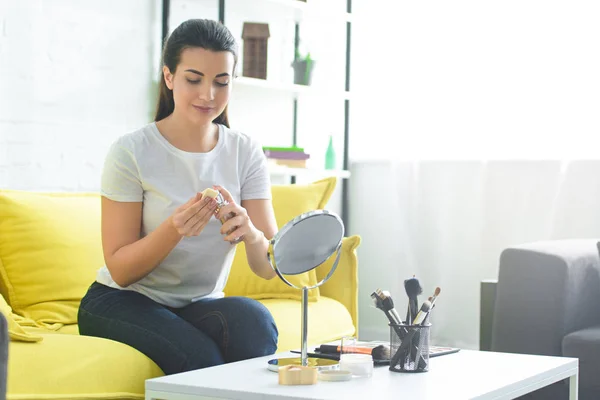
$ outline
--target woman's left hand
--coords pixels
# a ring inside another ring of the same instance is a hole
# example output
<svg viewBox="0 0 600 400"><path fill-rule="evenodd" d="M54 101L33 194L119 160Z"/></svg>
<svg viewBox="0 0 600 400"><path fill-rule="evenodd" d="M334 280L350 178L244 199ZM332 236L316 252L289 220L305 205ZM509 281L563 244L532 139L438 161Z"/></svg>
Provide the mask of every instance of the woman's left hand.
<svg viewBox="0 0 600 400"><path fill-rule="evenodd" d="M230 213L236 214L222 225L220 232L225 235L224 240L227 241L232 241L241 237L245 244L252 244L259 241L264 236L261 231L254 226L245 208L235 202L230 193L224 188L220 186L213 186L213 189L219 191L228 204L220 209L216 216L219 220Z"/></svg>

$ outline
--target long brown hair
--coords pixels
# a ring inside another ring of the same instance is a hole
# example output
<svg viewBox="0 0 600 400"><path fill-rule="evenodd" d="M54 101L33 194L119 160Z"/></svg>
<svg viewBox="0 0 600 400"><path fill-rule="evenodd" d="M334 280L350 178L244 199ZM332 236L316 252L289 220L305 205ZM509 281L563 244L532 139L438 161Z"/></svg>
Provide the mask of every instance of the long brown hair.
<svg viewBox="0 0 600 400"><path fill-rule="evenodd" d="M234 57L234 72L238 59L238 51L235 39L229 30L222 24L216 21L204 19L190 19L180 24L170 35L165 41L162 56L161 65L169 68L173 75L180 61L181 52L187 48L198 47L213 51L228 51L232 53ZM175 106L172 92L166 85L164 75L161 68L160 76L159 93L155 117L156 122L161 120L172 114ZM213 122L230 127L227 112L227 106L223 111Z"/></svg>

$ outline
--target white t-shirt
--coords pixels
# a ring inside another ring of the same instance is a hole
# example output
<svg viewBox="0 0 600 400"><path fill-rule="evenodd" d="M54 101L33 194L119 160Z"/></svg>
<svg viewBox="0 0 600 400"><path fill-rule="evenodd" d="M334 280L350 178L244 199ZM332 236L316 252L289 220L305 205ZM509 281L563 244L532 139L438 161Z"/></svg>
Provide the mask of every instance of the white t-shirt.
<svg viewBox="0 0 600 400"><path fill-rule="evenodd" d="M151 123L136 131L125 135L113 143L107 155L102 175L101 194L112 200L122 202L143 202L142 227L142 238L153 231L181 205L185 203L198 192L214 185L220 185L229 191L236 203L250 199L271 199L271 190L266 158L259 143L244 134L219 125L218 141L214 149L206 153L193 153L180 150L168 142L158 130L155 123ZM199 236L184 237L163 261L148 275L125 289L141 293L162 304L173 307L182 307L198 299L208 297L222 297L236 248L224 240L220 232L221 222L213 217ZM97 272L97 281L110 287L124 289L114 282L106 265Z"/></svg>

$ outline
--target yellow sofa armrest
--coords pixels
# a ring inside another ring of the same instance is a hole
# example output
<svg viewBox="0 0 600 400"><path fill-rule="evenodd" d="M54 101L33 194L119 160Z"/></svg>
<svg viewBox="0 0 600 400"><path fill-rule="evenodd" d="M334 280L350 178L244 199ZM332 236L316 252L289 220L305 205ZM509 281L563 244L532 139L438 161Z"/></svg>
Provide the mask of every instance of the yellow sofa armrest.
<svg viewBox="0 0 600 400"><path fill-rule="evenodd" d="M356 250L360 243L361 239L357 234L353 236L344 238L341 251L340 259L337 267L331 278L320 287L320 295L331 298L338 301L346 307L350 314L355 328L355 334L358 334L358 260ZM317 277L319 281L325 277L332 267L332 258L316 269Z"/></svg>

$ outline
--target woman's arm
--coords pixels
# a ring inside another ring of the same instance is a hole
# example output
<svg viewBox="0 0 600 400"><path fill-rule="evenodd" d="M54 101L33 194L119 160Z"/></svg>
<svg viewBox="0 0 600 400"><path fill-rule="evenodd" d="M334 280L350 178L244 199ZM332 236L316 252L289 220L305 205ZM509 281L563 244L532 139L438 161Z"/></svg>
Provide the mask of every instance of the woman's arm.
<svg viewBox="0 0 600 400"><path fill-rule="evenodd" d="M271 200L263 199L254 199L242 200L240 205L236 203L229 192L224 188L220 186L214 186L214 189L218 190L229 204L221 208L217 215L218 220L232 212L235 216L226 221L221 228L221 233L225 235L223 240L230 241L242 236L245 245L247 258L251 270L257 275L265 279L271 279L276 275L267 258L267 253L269 244L268 240L274 237L277 231L277 226Z"/></svg>
<svg viewBox="0 0 600 400"><path fill-rule="evenodd" d="M208 198L202 199L202 194L197 194L185 204L177 208L174 213L144 238L140 239L142 216L142 202L118 202L102 197L102 239L105 262L113 280L121 287L126 287L146 276L160 264L184 236L198 236L212 216L216 207L215 202Z"/></svg>
<svg viewBox="0 0 600 400"><path fill-rule="evenodd" d="M142 213L142 202L118 202L102 197L102 243L105 262L113 280L121 287L126 287L138 281L147 275L167 256L180 240L181 236L174 227L170 218L166 220L156 229L140 240Z"/></svg>
<svg viewBox="0 0 600 400"><path fill-rule="evenodd" d="M105 160L102 176L101 193L101 232L104 260L114 282L122 287L126 287L136 282L151 272L169 253L175 246L181 238L169 219L164 222L155 230L142 239L141 235L143 200L143 185L140 178L137 163L129 142L121 137L110 147Z"/></svg>
<svg viewBox="0 0 600 400"><path fill-rule="evenodd" d="M269 200L242 200L242 206L247 212L251 222L255 229L245 240L246 254L250 267L255 274L265 279L271 279L276 275L268 260L267 255L269 244L269 240L273 238L277 231L277 226L271 201Z"/></svg>

